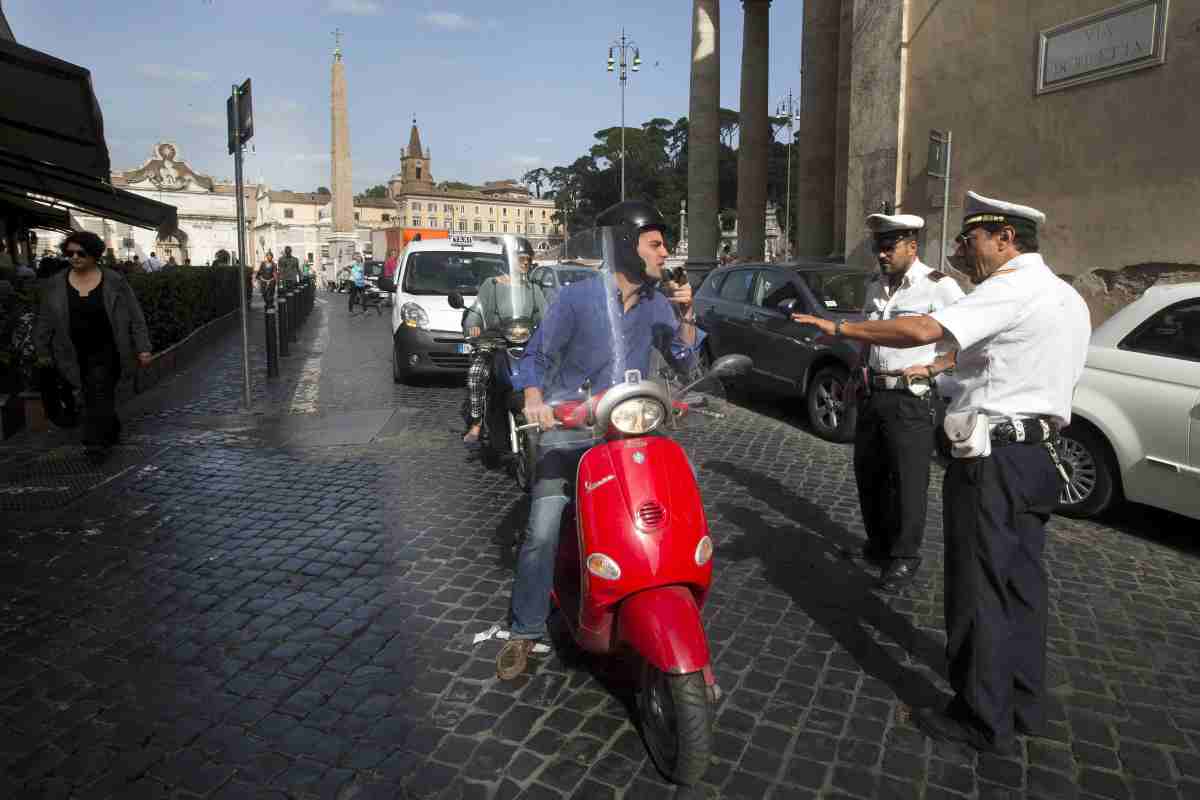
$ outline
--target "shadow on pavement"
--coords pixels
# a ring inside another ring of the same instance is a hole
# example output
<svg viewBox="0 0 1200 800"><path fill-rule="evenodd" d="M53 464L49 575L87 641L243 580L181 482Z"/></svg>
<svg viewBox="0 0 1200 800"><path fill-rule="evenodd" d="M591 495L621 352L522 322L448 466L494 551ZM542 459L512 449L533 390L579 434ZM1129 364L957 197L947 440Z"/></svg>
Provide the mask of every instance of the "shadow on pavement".
<svg viewBox="0 0 1200 800"><path fill-rule="evenodd" d="M733 561L756 559L762 564L769 582L789 594L799 607L835 639L867 673L886 683L902 701L913 707L936 705L944 699L943 693L922 673L905 666L893 655L903 658L903 654L874 640L871 629L879 632L944 677L947 672L941 643L913 626L907 617L893 609L872 591L875 579L842 556L842 551L856 546L856 539L817 506L800 497L776 480L728 462L710 461L705 467L740 484L748 494L796 523L772 526L756 510L724 502L717 504L723 517L739 527L744 534L717 548L719 557Z"/></svg>
<svg viewBox="0 0 1200 800"><path fill-rule="evenodd" d="M1200 556L1200 538L1195 535L1200 522L1159 508L1131 502L1120 502L1093 521L1148 541L1168 547L1190 556Z"/></svg>

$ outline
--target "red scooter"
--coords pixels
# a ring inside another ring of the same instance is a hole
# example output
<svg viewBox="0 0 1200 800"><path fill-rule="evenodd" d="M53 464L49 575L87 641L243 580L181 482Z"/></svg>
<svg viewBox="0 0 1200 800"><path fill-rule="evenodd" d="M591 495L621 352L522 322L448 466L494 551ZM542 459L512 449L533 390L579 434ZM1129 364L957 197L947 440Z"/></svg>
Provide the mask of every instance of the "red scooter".
<svg viewBox="0 0 1200 800"><path fill-rule="evenodd" d="M695 784L708 768L712 744L712 706L718 697L700 610L711 586L713 546L694 471L682 447L665 433L678 427L685 418L719 417L717 391L705 392L703 386L719 387L722 379L749 372L752 360L740 354L720 358L704 377L674 394L663 381L644 379L636 370L598 396L555 406L555 418L563 428L592 428L602 440L585 453L579 465L575 490L576 532L560 536L552 597L576 645L592 654L613 654L631 649L642 661L637 710L645 740L658 767L673 783Z"/></svg>

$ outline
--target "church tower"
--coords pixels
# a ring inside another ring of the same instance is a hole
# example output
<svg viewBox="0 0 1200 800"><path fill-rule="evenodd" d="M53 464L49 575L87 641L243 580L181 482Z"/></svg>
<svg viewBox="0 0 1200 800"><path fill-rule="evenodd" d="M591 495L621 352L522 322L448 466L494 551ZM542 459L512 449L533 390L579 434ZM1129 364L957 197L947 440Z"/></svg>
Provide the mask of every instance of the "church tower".
<svg viewBox="0 0 1200 800"><path fill-rule="evenodd" d="M400 175L401 181L400 191L407 192L427 192L432 191L434 183L430 166L431 156L429 150L422 147L418 128L414 117L408 148L402 150Z"/></svg>

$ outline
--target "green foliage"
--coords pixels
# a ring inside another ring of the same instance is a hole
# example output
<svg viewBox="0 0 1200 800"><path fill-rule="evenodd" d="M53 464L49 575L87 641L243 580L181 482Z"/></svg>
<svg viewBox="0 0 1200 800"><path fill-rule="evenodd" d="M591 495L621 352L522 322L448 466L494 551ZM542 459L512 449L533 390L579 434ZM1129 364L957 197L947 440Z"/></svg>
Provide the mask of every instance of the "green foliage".
<svg viewBox="0 0 1200 800"><path fill-rule="evenodd" d="M323 186L319 186L316 191L316 194L323 195L331 195L331 192L328 187Z"/></svg>
<svg viewBox="0 0 1200 800"><path fill-rule="evenodd" d="M126 277L138 298L147 322L154 351L158 352L182 340L199 327L237 308L239 303L238 291L245 286L239 279L239 270L234 267L184 267L153 273L130 274Z"/></svg>
<svg viewBox="0 0 1200 800"><path fill-rule="evenodd" d="M358 196L359 198L374 199L388 199L390 196L388 189L385 185L374 185Z"/></svg>
<svg viewBox="0 0 1200 800"><path fill-rule="evenodd" d="M446 191L477 191L479 188L471 184L458 181L444 181L437 184L437 188Z"/></svg>

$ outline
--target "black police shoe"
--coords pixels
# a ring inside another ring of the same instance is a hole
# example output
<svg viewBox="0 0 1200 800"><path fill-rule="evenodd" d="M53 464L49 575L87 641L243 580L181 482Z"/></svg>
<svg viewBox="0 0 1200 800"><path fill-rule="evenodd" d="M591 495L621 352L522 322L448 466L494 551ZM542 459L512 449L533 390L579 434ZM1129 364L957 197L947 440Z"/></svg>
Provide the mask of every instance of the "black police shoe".
<svg viewBox="0 0 1200 800"><path fill-rule="evenodd" d="M898 591L913 582L921 564L921 559L896 559L883 569L877 584L879 588L888 591Z"/></svg>
<svg viewBox="0 0 1200 800"><path fill-rule="evenodd" d="M1009 755L1015 750L1015 742L1011 737L994 741L978 727L946 711L933 708L914 709L912 719L918 728L927 735L936 740L967 745L981 752L999 755Z"/></svg>

